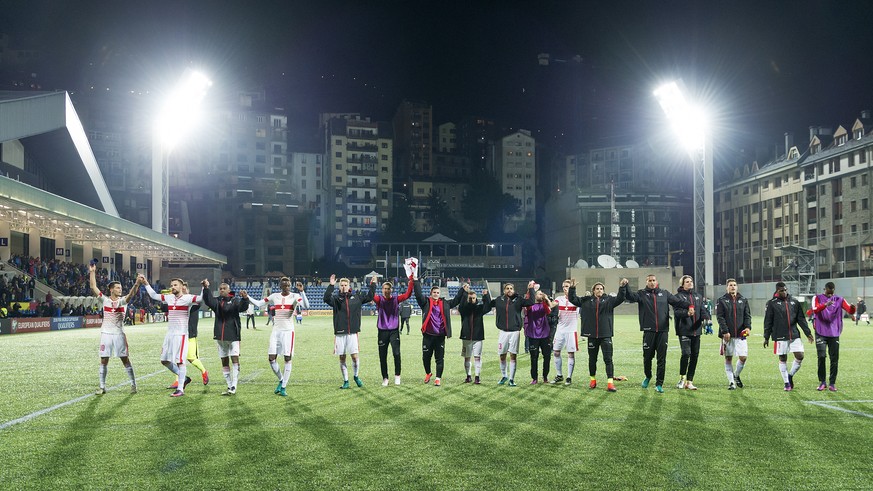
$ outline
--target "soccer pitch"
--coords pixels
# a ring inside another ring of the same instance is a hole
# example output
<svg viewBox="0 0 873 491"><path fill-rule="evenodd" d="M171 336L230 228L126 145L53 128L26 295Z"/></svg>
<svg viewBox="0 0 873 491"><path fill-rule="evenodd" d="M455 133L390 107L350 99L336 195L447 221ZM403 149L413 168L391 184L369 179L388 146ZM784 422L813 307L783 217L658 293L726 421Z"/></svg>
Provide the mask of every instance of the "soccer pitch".
<svg viewBox="0 0 873 491"><path fill-rule="evenodd" d="M815 348L806 342L806 358L795 380L796 391L784 393L774 353L762 347L761 318L755 318L743 389L729 392L716 336L703 336L694 392L675 389L680 355L677 338L671 334L664 395L642 387L641 338L634 315L616 318L615 373L628 376L615 393L607 393L602 359L598 367L598 389L588 390L587 352L578 354L573 386L529 385L529 356L520 354L515 388L500 386L494 317L487 317L482 385L465 384L459 339L447 340L443 387L422 384L420 318L413 318L411 335L402 334L403 385L381 387L374 317L365 317L360 339L363 387L341 390L330 317L308 317L297 329L297 344L287 399L272 394L277 382L265 358L270 328L258 317L258 331L243 330L240 383L236 397L221 397L224 381L212 334L212 319L201 319L200 356L210 373L211 383L203 387L197 369L188 365L193 381L182 398L169 398L171 375L158 361L166 324L126 327L140 393L129 395L126 374L117 358L110 361L106 396L96 396L99 328L1 336L0 419L0 482L4 489L254 489L647 489L680 488L737 489L870 489L873 398L869 372L873 343L873 327L847 324L842 338L838 393L817 392Z"/></svg>

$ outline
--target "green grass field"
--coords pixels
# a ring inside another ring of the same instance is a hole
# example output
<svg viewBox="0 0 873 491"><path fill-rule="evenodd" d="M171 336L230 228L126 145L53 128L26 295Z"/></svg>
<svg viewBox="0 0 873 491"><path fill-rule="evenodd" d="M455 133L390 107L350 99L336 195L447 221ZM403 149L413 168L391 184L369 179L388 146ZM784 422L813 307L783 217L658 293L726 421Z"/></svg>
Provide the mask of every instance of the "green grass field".
<svg viewBox="0 0 873 491"><path fill-rule="evenodd" d="M529 357L520 354L516 388L500 386L494 320L488 317L482 386L465 385L459 339L448 340L443 388L422 384L419 319L413 318L413 334L402 336L403 385L381 388L374 317L365 318L361 344L363 389L338 390L341 380L329 317L309 317L298 330L296 354L287 399L272 394L277 381L265 359L269 328L243 332L241 382L236 397L220 397L224 383L215 345L207 335L201 338L201 356L213 381L204 387L195 368L185 397L174 399L165 388L172 375L158 363L165 323L126 329L141 392L132 396L123 385L101 397L91 395L97 384L97 329L0 336L0 395L0 486L4 489L336 489L651 489L674 488L745 489L871 489L871 440L873 436L873 390L868 373L873 346L873 327L848 325L842 339L839 393L818 392L814 346L806 343L807 359L795 379L797 390L784 393L775 354L761 346L761 321L757 318L742 390L728 391L716 336L704 336L695 392L677 390L679 355L677 338L671 335L664 395L640 387L642 373L641 338L633 316L617 318L615 371L630 378L614 393L606 393L603 363L598 368L601 388L588 390L587 353L580 354L572 386L529 386ZM123 384L127 378L118 360L111 360L107 386ZM203 319L200 333L211 333L211 319ZM43 414L33 413L69 403Z"/></svg>

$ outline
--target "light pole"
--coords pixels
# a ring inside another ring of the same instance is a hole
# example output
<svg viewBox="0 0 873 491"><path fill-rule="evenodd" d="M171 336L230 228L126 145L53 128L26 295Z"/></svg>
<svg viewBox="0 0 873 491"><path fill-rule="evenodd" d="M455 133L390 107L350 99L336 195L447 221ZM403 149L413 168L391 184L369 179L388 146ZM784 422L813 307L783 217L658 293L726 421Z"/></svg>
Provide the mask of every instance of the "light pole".
<svg viewBox="0 0 873 491"><path fill-rule="evenodd" d="M714 295L713 285L714 277L713 259L714 255L714 239L713 152L711 138L706 129L706 121L702 111L687 102L678 83L671 82L656 89L654 93L678 137L683 143L693 162L693 181L694 279L696 283L704 286L704 294L710 298Z"/></svg>
<svg viewBox="0 0 873 491"><path fill-rule="evenodd" d="M199 115L199 108L208 88L213 84L203 73L186 69L178 86L170 93L156 119L152 139L152 229L163 234L169 234L168 219L169 198L168 185L168 171L169 155L184 133L194 125Z"/></svg>

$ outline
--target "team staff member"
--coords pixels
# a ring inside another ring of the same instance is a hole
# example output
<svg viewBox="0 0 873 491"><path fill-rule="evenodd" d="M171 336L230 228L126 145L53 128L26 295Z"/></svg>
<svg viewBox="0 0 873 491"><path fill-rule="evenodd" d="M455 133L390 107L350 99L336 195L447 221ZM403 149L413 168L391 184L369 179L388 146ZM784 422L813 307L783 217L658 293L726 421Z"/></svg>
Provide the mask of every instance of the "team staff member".
<svg viewBox="0 0 873 491"><path fill-rule="evenodd" d="M726 293L716 303L716 315L719 327L719 336L722 340L721 351L725 358L725 370L729 384L728 389L733 390L738 387L743 389L743 384L740 376L748 356L748 349L747 338L751 329L751 312L748 300L738 292L738 286L735 279L729 278L726 284ZM734 370L732 360L733 356L737 356L738 360Z"/></svg>
<svg viewBox="0 0 873 491"><path fill-rule="evenodd" d="M596 372L598 357L598 350L602 352L607 374L607 391L616 393L617 389L614 384L613 346L612 340L614 333L614 309L626 299L628 280L624 278L620 282L618 292L615 297L604 295L605 289L603 283L598 282L593 285L593 296L586 292L582 298L577 296L576 289L577 283L575 279L569 280L568 299L572 304L579 307L582 320L582 335L588 338L589 372L590 378L589 389L596 389Z"/></svg>
<svg viewBox="0 0 873 491"><path fill-rule="evenodd" d="M462 341L462 348L461 355L464 359L464 365L466 373L465 383L480 384L481 363L481 356L484 340L484 315L490 311L490 306L487 311L485 305L490 305L491 299L489 291L485 290L481 301L478 300L477 294L467 283L462 287L465 293L458 308L461 316L461 331L459 336ZM471 378L471 357L475 365L475 378Z"/></svg>
<svg viewBox="0 0 873 491"><path fill-rule="evenodd" d="M400 316L401 322L399 330L402 332L403 327L405 324L407 331L408 336L410 332L410 318L412 314L412 308L409 301L403 301L400 306Z"/></svg>
<svg viewBox="0 0 873 491"><path fill-rule="evenodd" d="M557 303L550 300L547 295L538 289L535 294L535 304L525 308L524 328L526 338L529 342L529 351L531 362L531 385L536 385L538 381L538 360L541 351L543 358L543 377L547 381L549 369L549 355L552 350L550 335L550 327L548 317L552 308L557 307Z"/></svg>
<svg viewBox="0 0 873 491"><path fill-rule="evenodd" d="M703 296L694 292L694 285L693 278L685 274L680 280L680 285L677 291L677 296L689 302L688 308L674 307L674 313L676 320L676 333L679 338L681 351L680 368L680 379L676 387L680 389L697 390L693 383L699 356L702 327L710 321L710 314L706 307Z"/></svg>
<svg viewBox="0 0 873 491"><path fill-rule="evenodd" d="M803 330L809 342L813 342L813 338L806 319L801 303L787 293L787 289L785 283L779 281L776 285L776 296L767 302L764 321L764 348L768 347L770 338L774 339L774 353L779 357L779 369L783 379L785 391L791 391L794 387L793 378L801 366L804 355L804 350L798 326ZM789 352L793 353L795 358L791 370L787 370L787 356Z"/></svg>
<svg viewBox="0 0 873 491"><path fill-rule="evenodd" d="M836 285L832 282L827 282L824 289L824 294L816 295L813 299L813 312L815 319L814 325L818 363L818 375L820 383L817 390L822 392L826 387L826 357L830 355L830 376L827 388L831 391L836 391L835 383L838 371L839 351L839 340L843 327L843 311L851 315L855 314L855 307L851 305L844 299L834 294Z"/></svg>
<svg viewBox="0 0 873 491"><path fill-rule="evenodd" d="M520 333L523 325L521 314L523 308L533 304L535 296L534 281L530 281L528 285L528 296L524 298L519 297L515 292L513 283L506 283L503 288L503 294L484 306L487 313L492 307L496 309L495 322L499 331L498 351L502 376L498 384L503 386L508 380L511 387L515 387L514 378L516 367ZM507 352L510 358L508 374L507 371Z"/></svg>
<svg viewBox="0 0 873 491"><path fill-rule="evenodd" d="M246 291L242 290L239 298L230 296L230 286L226 283L220 283L219 288L219 296L216 300L209 288L209 281L204 279L201 283L203 287L203 303L215 313L214 328L213 332L222 364L222 368L227 387L226 391L221 395L230 396L235 394L240 370L239 357L240 352L241 330L240 314L246 312L251 305ZM229 366L232 361L233 367Z"/></svg>
<svg viewBox="0 0 873 491"><path fill-rule="evenodd" d="M642 383L642 388L648 388L652 377L652 361L657 353L657 368L655 386L657 392L663 393L663 384L665 375L669 328L669 306L686 308L690 305L687 300L683 300L667 291L659 288L657 279L654 274L648 274L646 280L646 288L636 292L626 291L626 298L628 302L637 303L640 329L643 333L644 379Z"/></svg>
<svg viewBox="0 0 873 491"><path fill-rule="evenodd" d="M324 302L333 308L333 320L335 335L335 352L339 357L340 367L343 378L341 389L349 389L348 372L346 361L347 354L351 356L353 365L353 379L358 387L362 387L363 383L359 377L359 365L358 354L359 350L358 335L360 331L362 306L372 301L375 295L375 283L370 284L368 292L363 294L351 290L349 278L343 278L339 279L339 291L335 293L336 275L332 274L330 278L330 282L324 294Z"/></svg>
<svg viewBox="0 0 873 491"><path fill-rule="evenodd" d="M430 297L425 297L422 292L419 279L413 281L415 297L422 311L422 357L425 373L424 383L428 383L432 379L431 364L431 358L435 358L436 366L436 376L434 380L434 386L441 386L441 380L444 364L445 339L452 337L451 322L451 309L459 305L463 297L466 293L463 288L459 289L458 294L451 301L446 301L440 298L440 286L431 286Z"/></svg>
<svg viewBox="0 0 873 491"><path fill-rule="evenodd" d="M380 365L383 379L382 386L388 386L389 382L388 376L387 355L389 344L392 350L394 362L394 385L401 385L401 356L400 343L399 304L407 300L412 293L413 287L413 282L410 276L406 292L393 297L393 284L389 282L382 283L382 295L375 295L374 299L377 309L377 320L378 346ZM377 281L375 274L370 282L375 285Z"/></svg>

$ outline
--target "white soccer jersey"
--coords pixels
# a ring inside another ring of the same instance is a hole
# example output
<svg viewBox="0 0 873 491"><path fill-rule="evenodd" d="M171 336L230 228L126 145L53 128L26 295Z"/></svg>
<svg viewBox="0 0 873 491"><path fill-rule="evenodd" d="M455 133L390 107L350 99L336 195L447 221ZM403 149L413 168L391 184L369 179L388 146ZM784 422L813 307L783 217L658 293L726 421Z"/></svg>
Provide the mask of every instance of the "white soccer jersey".
<svg viewBox="0 0 873 491"><path fill-rule="evenodd" d="M558 304L558 323L556 332L561 332L570 331L575 332L579 322L579 308L571 303L567 296L560 296L554 299Z"/></svg>
<svg viewBox="0 0 873 491"><path fill-rule="evenodd" d="M309 304L304 292L301 294L291 292L286 296L281 293L272 293L263 303L269 301L270 307L273 311L274 327L274 331L289 331L294 329L293 318L295 308L299 302L305 308L309 308Z"/></svg>
<svg viewBox="0 0 873 491"><path fill-rule="evenodd" d="M103 319L101 327L101 333L110 334L123 334L123 323L125 314L126 300L125 296L113 301L110 297L106 297L101 292L98 298L102 299L103 305Z"/></svg>
<svg viewBox="0 0 873 491"><path fill-rule="evenodd" d="M168 308L168 334L179 335L188 335L188 325L189 311L191 306L200 302L201 298L199 296L188 294L184 294L178 297L171 294L166 295L156 293L149 284L145 287L151 298L167 304Z"/></svg>

